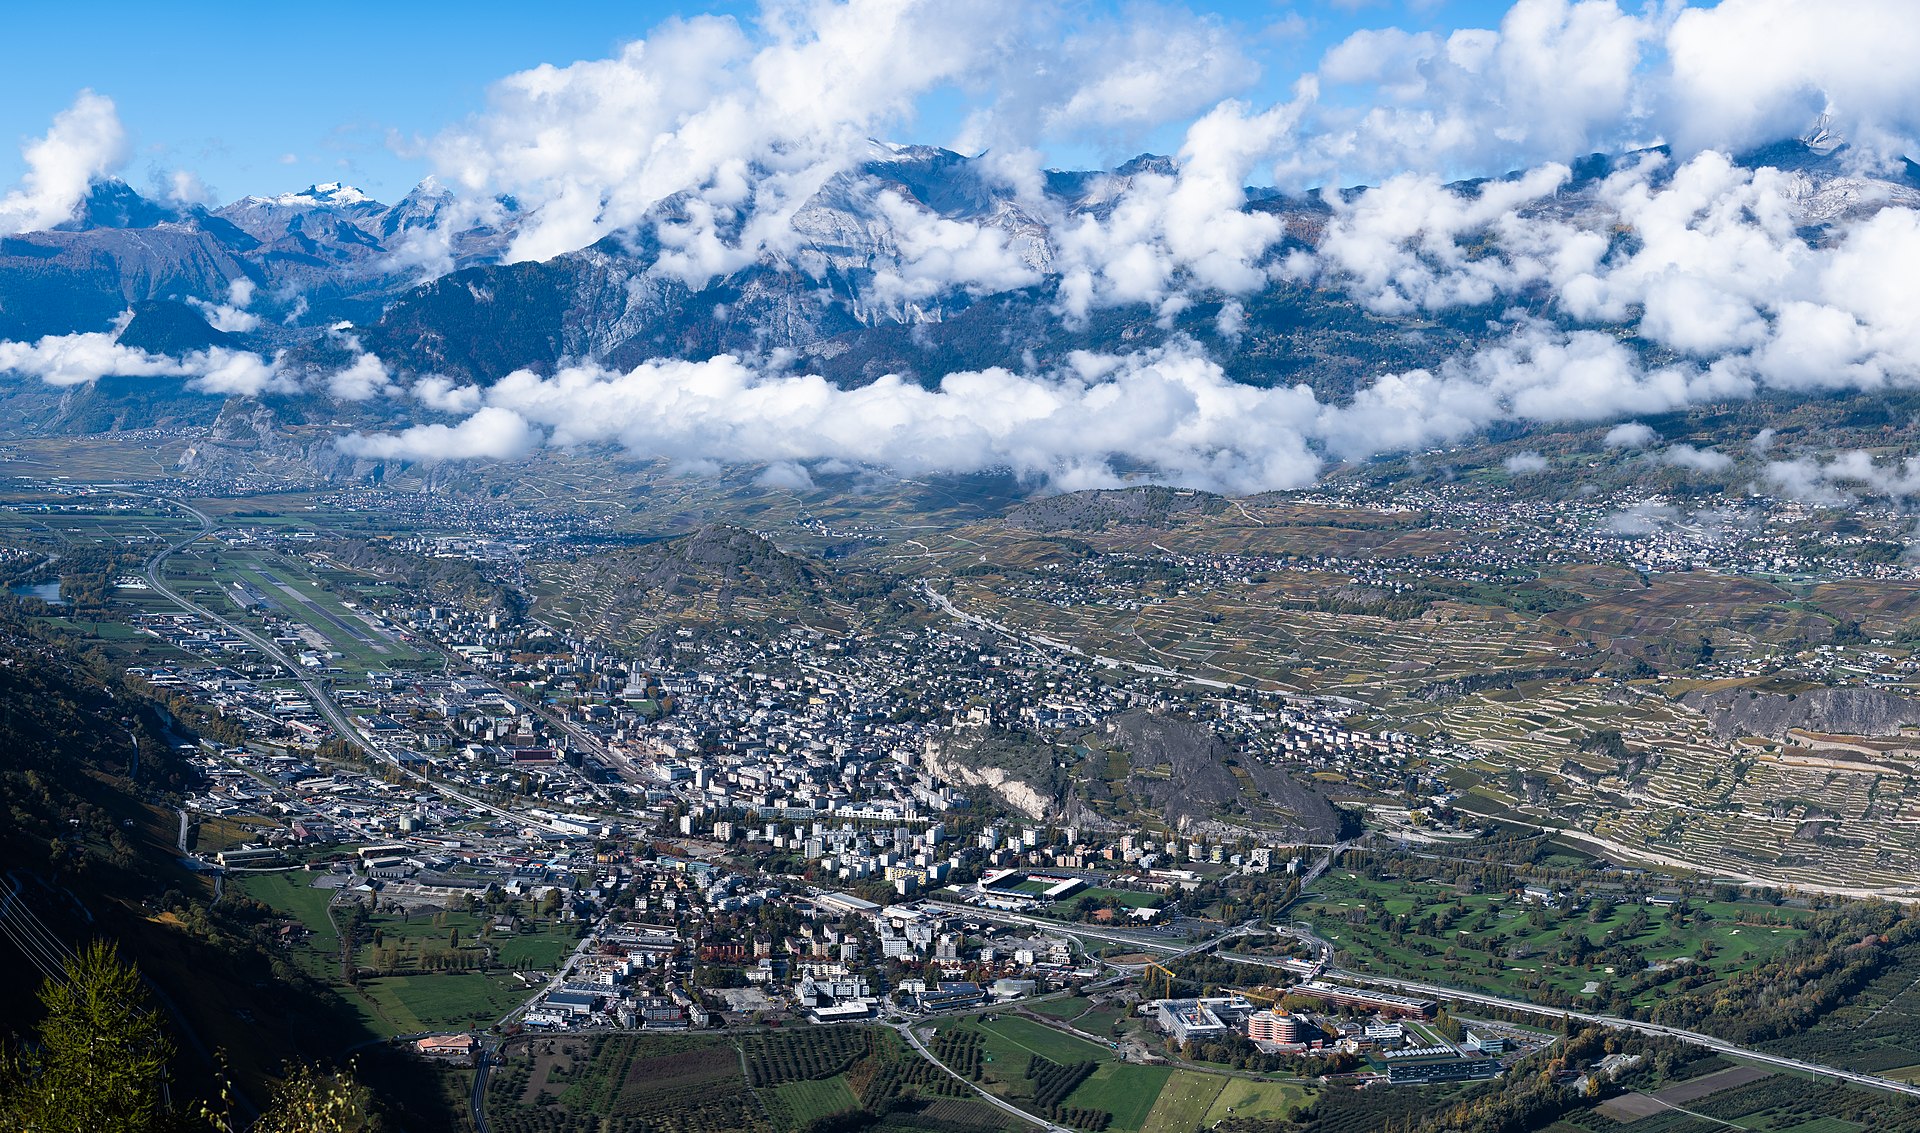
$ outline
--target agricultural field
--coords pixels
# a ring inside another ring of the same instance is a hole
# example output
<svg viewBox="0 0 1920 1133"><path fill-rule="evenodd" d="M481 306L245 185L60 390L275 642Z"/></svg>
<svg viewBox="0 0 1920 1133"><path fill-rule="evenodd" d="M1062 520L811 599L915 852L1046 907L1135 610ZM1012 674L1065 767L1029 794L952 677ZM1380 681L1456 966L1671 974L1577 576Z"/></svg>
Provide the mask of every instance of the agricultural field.
<svg viewBox="0 0 1920 1133"><path fill-rule="evenodd" d="M1686 909L1637 904L1617 905L1605 896L1580 909L1528 904L1508 893L1464 891L1453 883L1402 878L1377 880L1338 868L1324 877L1294 912L1339 949L1341 962L1355 968L1477 988L1498 994L1570 1004L1647 1006L1678 980L1698 984L1702 972L1719 979L1766 963L1804 935L1794 912L1763 902L1698 902Z"/></svg>
<svg viewBox="0 0 1920 1133"><path fill-rule="evenodd" d="M1894 959L1861 992L1805 1030L1766 1044L1770 1051L1920 1084L1920 947L1909 945L1894 952Z"/></svg>
<svg viewBox="0 0 1920 1133"><path fill-rule="evenodd" d="M882 1115L882 1128L947 1133L1014 1133L1008 1119L910 1050L893 1031L884 1028L838 1027L766 1031L732 1036L693 1034L532 1037L507 1044L507 1062L495 1075L488 1092L489 1123L508 1133L599 1133L604 1130L672 1129L693 1133L739 1129L789 1133L820 1119L860 1112Z"/></svg>
<svg viewBox="0 0 1920 1133"><path fill-rule="evenodd" d="M1231 1079L1222 1076L1181 1069L1173 1072L1161 1090L1141 1128L1144 1133L1181 1133L1203 1127L1207 1116Z"/></svg>
<svg viewBox="0 0 1920 1133"><path fill-rule="evenodd" d="M1066 1033L1027 1019L1001 1014L990 1019L958 1021L942 1028L977 1031L982 1037L986 1063L1006 1071L1010 1066L1016 1074L1024 1069L1026 1057L1037 1056L1064 1064L1085 1060L1100 1060L1112 1057L1111 1051Z"/></svg>
<svg viewBox="0 0 1920 1133"><path fill-rule="evenodd" d="M1167 514L1101 513L1102 500L1062 503L1041 522L1006 520L917 535L855 556L928 581L960 610L1069 645L1086 655L1154 665L1239 686L1340 695L1359 702L1369 722L1460 745L1464 761L1441 768L1466 793L1462 811L1582 835L1615 859L1772 884L1896 890L1920 873L1920 780L1912 753L1861 752L1849 736L1791 742L1713 736L1704 717L1675 700L1705 656L1770 668L1807 660L1842 630L1899 635L1920 603L1920 586L1875 580L1797 581L1713 571L1639 572L1617 562L1528 561L1541 544L1519 525L1466 531L1415 513L1263 499L1173 501ZM1832 679L1867 675L1894 691L1914 683L1895 668L1910 652L1897 640L1835 658ZM1581 745L1599 731L1617 731L1639 759L1624 767Z"/></svg>
<svg viewBox="0 0 1920 1133"><path fill-rule="evenodd" d="M859 1101L842 1075L821 1080L804 1080L789 1082L758 1091L769 1115L776 1123L788 1128L801 1128L818 1119L859 1109Z"/></svg>
<svg viewBox="0 0 1920 1133"><path fill-rule="evenodd" d="M1655 1097L1671 1098L1673 1104L1685 1106L1686 1114L1675 1112L1662 1103L1635 1107L1632 1100L1644 1095L1623 1095L1629 1110L1644 1109L1653 1114L1624 1125L1601 1110L1588 1110L1565 1120L1568 1128L1597 1132L1625 1128L1683 1133L1733 1128L1761 1133L1909 1133L1920 1128L1920 1108L1907 1099L1784 1073L1732 1076L1725 1080L1737 1083L1742 1076L1751 1080L1714 1090L1715 1081L1684 1082L1660 1091Z"/></svg>
<svg viewBox="0 0 1920 1133"><path fill-rule="evenodd" d="M1068 1096L1065 1105L1103 1111L1112 1114L1112 1130L1124 1132L1142 1130L1174 1072L1171 1067L1109 1062L1100 1066Z"/></svg>
<svg viewBox="0 0 1920 1133"><path fill-rule="evenodd" d="M572 927L530 916L517 919L524 932L493 931L490 914L448 911L362 911L354 902L333 908L334 921L355 927L354 965L366 975L356 986L344 982L339 934L327 913L336 890L312 887L321 874L291 870L233 875L229 882L237 891L301 922L311 933L304 942L287 946L289 958L312 976L334 988L374 1034L402 1034L427 1029L490 1026L529 998L533 990L514 971L551 971L576 943Z"/></svg>
<svg viewBox="0 0 1920 1133"><path fill-rule="evenodd" d="M1303 1088L1258 1084L1202 1071L1121 1061L1109 1048L1087 1042L1030 1019L1002 1016L951 1021L941 1026L932 1048L950 1065L966 1073L977 1069L976 1081L1020 1106L1054 1114L1054 1119L1072 1126L1080 1114L1106 1114L1104 1128L1123 1133L1199 1128L1194 1122L1215 1109L1224 1090L1240 1087L1250 1101L1257 1095L1276 1116L1311 1098ZM1071 1089L1047 1111L1045 1094L1048 1074L1077 1067ZM1076 1006L1086 1011L1086 1001L1065 1000L1047 1004L1050 1016L1063 1017ZM1081 1015L1075 1025L1087 1030L1087 1018Z"/></svg>
<svg viewBox="0 0 1920 1133"><path fill-rule="evenodd" d="M1449 779L1467 795L1455 805L1474 814L1585 835L1617 856L1798 885L1901 886L1920 872L1920 782L1898 760L1754 739L1723 741L1712 735L1704 718L1654 689L1535 682L1464 696L1414 719L1472 748L1471 758L1448 768ZM1617 732L1629 763L1592 749L1589 736Z"/></svg>
<svg viewBox="0 0 1920 1133"><path fill-rule="evenodd" d="M506 1133L625 1133L629 1130L671 1129L679 1133L704 1133L734 1130L774 1133L777 1128L747 1084L737 1050L721 1036L622 1034L524 1040L504 1048L505 1062L491 1077L486 1102L490 1128Z"/></svg>

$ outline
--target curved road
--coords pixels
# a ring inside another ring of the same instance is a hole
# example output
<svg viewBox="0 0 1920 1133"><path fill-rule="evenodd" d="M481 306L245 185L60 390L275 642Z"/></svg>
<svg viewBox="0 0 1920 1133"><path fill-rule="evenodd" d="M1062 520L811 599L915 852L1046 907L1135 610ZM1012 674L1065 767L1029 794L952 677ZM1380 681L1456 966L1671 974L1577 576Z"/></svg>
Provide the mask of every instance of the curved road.
<svg viewBox="0 0 1920 1133"><path fill-rule="evenodd" d="M1385 987L1403 992L1523 1012L1537 1016L1569 1018L1604 1027L1669 1038L1724 1054L1782 1069L1831 1078L1874 1089L1920 1098L1920 1085L1748 1049L1704 1033L1615 1016L1543 1007L1539 1004L1435 985L1333 969L1327 975L1352 983Z"/></svg>
<svg viewBox="0 0 1920 1133"><path fill-rule="evenodd" d="M911 1023L902 1022L892 1025L918 1054L976 1093L981 1099L1024 1122L1038 1127L1050 1133L1075 1133L1068 1128L1054 1124L1016 1106L955 1071L934 1056L913 1031Z"/></svg>
<svg viewBox="0 0 1920 1133"><path fill-rule="evenodd" d="M145 564L147 582L156 592L185 610L212 623L246 641L274 663L287 670L318 711L341 739L364 749L430 789L464 805L523 825L547 825L528 817L472 797L426 777L414 773L367 741L334 701L321 682L303 674L299 665L275 644L254 631L184 597L163 583L160 569L168 556L213 532L215 525L209 516L179 498L155 497L187 511L201 523L201 530L156 552Z"/></svg>
<svg viewBox="0 0 1920 1133"><path fill-rule="evenodd" d="M1415 995L1502 1009L1541 1018L1568 1018L1598 1026L1673 1039L1744 1060L1913 1097L1920 1097L1920 1085L1787 1057L1737 1045L1709 1034L1611 1015L1548 1007L1529 1001L1513 999L1448 986L1357 972L1334 966L1334 944L1302 927L1275 925L1275 930L1306 942L1320 951L1324 977L1352 984L1380 987ZM1265 961L1220 951L1219 958L1239 964L1261 964Z"/></svg>

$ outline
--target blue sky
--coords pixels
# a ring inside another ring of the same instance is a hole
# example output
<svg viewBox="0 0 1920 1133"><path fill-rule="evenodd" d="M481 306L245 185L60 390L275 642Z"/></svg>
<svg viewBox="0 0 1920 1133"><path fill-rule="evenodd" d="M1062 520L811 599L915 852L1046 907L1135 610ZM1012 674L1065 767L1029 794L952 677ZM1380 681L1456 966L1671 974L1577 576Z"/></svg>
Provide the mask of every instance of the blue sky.
<svg viewBox="0 0 1920 1133"><path fill-rule="evenodd" d="M296 189L317 181L344 180L392 200L431 170L423 158L395 151L394 139L429 137L483 108L489 83L531 66L605 57L668 17L710 13L752 18L756 4L681 5L548 0L544 3L372 4L344 0L313 6L210 3L163 5L112 0L88 5L79 27L72 6L26 5L8 13L10 38L32 49L12 52L0 76L0 185L12 185L23 171L17 143L40 136L83 87L111 97L132 139L134 157L123 175L144 189L159 172L182 168L198 175L219 199ZM1228 23L1262 67L1251 97L1275 100L1332 45L1356 29L1395 26L1413 30L1495 26L1507 4L1485 0L1383 0L1288 5L1255 1L1195 7ZM924 101L907 140L943 142L957 124L956 99L936 95ZM1128 156L1084 144L1047 153L1055 165L1085 164ZM1106 142L1106 149L1172 148L1179 134L1170 128L1156 135Z"/></svg>

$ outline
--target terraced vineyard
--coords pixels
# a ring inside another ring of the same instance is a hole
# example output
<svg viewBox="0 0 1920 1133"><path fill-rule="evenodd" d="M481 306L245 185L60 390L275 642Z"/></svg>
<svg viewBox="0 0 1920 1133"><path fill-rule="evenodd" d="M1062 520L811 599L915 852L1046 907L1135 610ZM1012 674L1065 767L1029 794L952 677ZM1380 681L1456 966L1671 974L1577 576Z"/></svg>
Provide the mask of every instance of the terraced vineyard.
<svg viewBox="0 0 1920 1133"><path fill-rule="evenodd" d="M1474 754L1451 771L1455 782L1471 792L1463 809L1587 834L1624 856L1688 865L1699 870L1806 886L1905 887L1920 873L1920 782L1885 754L1869 760L1847 753L1756 739L1724 741L1714 737L1703 717L1649 688L1534 683L1463 697L1424 717L1427 725L1471 747ZM1626 769L1581 746L1583 739L1612 730L1638 758Z"/></svg>

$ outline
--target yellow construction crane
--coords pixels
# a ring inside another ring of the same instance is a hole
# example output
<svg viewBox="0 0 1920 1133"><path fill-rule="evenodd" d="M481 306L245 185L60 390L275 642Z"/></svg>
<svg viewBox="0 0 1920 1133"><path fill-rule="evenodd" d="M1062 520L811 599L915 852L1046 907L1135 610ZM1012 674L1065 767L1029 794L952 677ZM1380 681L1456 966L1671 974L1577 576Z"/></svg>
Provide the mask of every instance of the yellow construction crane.
<svg viewBox="0 0 1920 1133"><path fill-rule="evenodd" d="M1148 961L1142 973L1144 990L1147 999L1159 999L1172 998L1173 986L1176 977L1172 970L1154 961ZM1162 993L1158 995L1153 994L1156 984L1162 988Z"/></svg>

